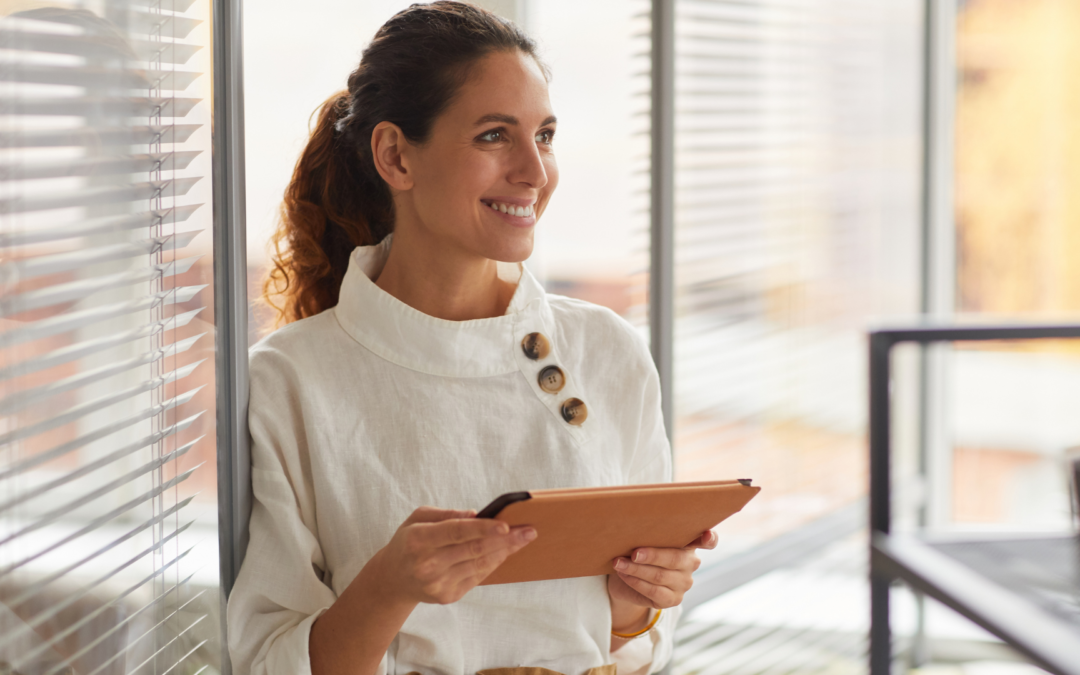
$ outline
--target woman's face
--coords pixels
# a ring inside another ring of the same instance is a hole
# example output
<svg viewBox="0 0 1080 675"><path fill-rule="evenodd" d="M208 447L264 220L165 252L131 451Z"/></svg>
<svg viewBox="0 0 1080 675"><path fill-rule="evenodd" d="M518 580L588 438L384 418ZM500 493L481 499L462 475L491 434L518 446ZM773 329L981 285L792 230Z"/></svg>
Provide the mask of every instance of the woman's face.
<svg viewBox="0 0 1080 675"><path fill-rule="evenodd" d="M534 227L557 185L558 173L552 146L555 124L546 81L536 61L517 50L490 54L474 65L467 80L442 115L435 120L428 142L410 148L413 183L410 196L423 236L434 238L438 244L468 254L506 262L524 261L532 252Z"/></svg>

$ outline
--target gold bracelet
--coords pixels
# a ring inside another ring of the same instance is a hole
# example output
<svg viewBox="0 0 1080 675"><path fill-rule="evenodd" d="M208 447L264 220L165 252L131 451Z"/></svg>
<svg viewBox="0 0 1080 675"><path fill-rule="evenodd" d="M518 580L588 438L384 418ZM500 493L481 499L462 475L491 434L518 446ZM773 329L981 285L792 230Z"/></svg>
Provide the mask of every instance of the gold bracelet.
<svg viewBox="0 0 1080 675"><path fill-rule="evenodd" d="M629 634L624 634L618 633L613 630L611 632L612 635L623 639L629 639L638 637L652 630L659 620L662 613L662 609L657 611L655 616L645 628L637 632Z"/></svg>

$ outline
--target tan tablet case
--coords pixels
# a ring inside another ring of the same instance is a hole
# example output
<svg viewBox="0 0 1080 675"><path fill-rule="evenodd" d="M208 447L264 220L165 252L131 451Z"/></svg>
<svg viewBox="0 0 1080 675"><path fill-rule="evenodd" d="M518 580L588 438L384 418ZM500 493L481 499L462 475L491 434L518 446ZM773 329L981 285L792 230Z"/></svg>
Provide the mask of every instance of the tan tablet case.
<svg viewBox="0 0 1080 675"><path fill-rule="evenodd" d="M485 585L612 574L611 560L619 556L627 556L637 547L685 547L701 534L742 509L761 489L746 482L728 481L529 491L532 498L507 505L495 518L511 525L531 525L537 529L538 538L509 558L481 584Z"/></svg>

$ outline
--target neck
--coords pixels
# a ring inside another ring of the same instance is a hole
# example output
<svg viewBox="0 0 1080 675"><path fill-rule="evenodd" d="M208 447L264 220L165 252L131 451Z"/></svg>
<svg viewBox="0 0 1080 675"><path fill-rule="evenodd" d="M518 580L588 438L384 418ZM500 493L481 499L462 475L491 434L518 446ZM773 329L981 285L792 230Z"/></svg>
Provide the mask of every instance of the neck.
<svg viewBox="0 0 1080 675"><path fill-rule="evenodd" d="M446 320L459 321L496 317L504 314L515 289L513 284L499 278L496 261L449 248L426 237L412 235L408 228L395 232L387 262L375 282L377 286L402 302L427 315Z"/></svg>

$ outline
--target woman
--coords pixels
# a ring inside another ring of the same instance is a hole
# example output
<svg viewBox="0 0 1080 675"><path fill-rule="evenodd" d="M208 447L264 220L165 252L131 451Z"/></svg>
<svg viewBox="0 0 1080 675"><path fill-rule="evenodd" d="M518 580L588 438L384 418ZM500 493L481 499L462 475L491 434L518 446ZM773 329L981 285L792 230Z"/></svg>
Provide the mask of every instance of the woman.
<svg viewBox="0 0 1080 675"><path fill-rule="evenodd" d="M511 24L471 5L443 1L404 9L378 31L343 93L326 101L286 193L275 272L267 286L288 323L252 349L250 413L254 497L249 550L229 602L230 648L239 673L410 673L464 675L497 668L543 667L568 675L658 670L669 659L677 607L699 562L693 549L637 549L611 576L477 587L506 557L528 545L536 531L474 518L476 508L507 491L670 481L670 460L660 412L658 379L646 349L631 327L605 308L546 294L521 263L532 251L534 227L558 183L552 145L556 124L534 43ZM712 548L717 538L708 531L695 544Z"/></svg>

